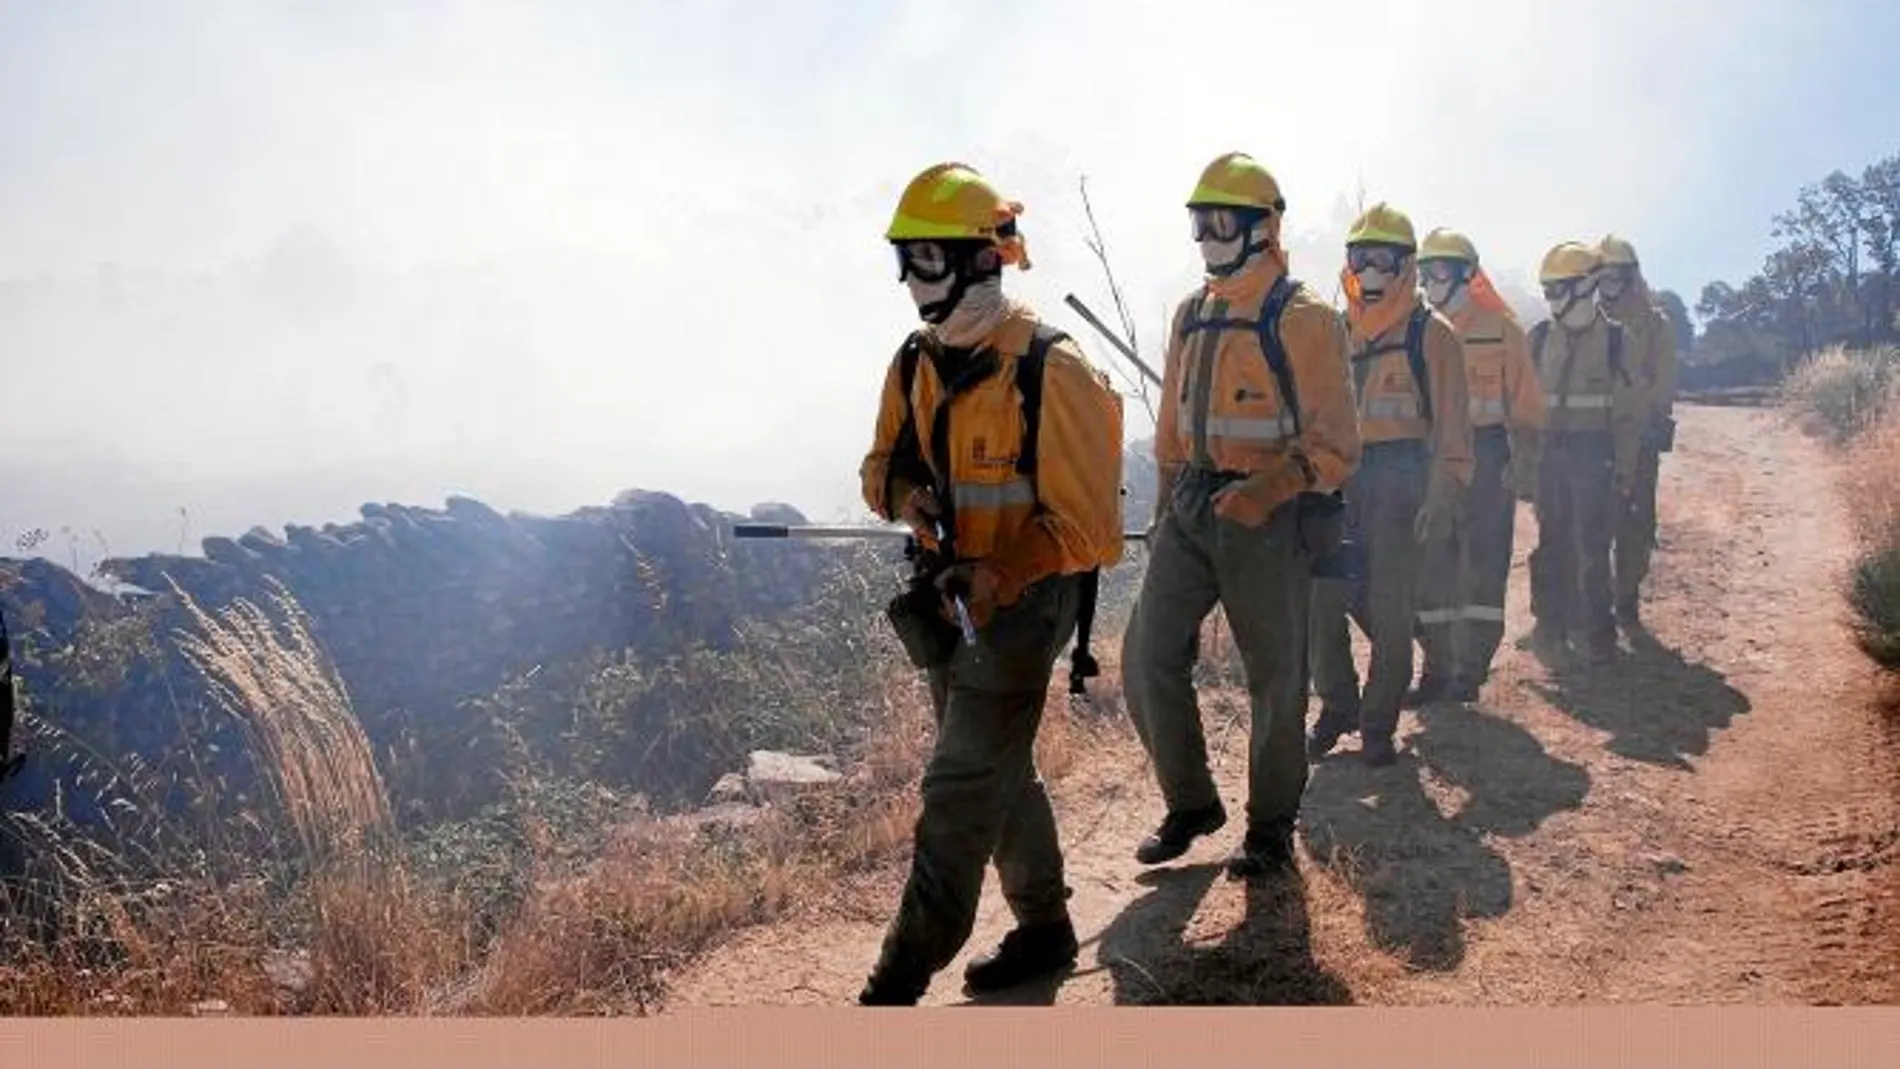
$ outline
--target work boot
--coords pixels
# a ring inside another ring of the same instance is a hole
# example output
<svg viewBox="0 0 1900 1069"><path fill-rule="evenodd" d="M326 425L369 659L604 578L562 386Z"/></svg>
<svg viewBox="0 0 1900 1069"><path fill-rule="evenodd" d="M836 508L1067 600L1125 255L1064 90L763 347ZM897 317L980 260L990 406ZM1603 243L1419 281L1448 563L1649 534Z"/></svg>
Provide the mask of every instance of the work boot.
<svg viewBox="0 0 1900 1069"><path fill-rule="evenodd" d="M1516 644L1518 649L1527 651L1547 665L1562 664L1567 658L1569 650L1566 638L1552 629L1538 624L1527 634L1518 640Z"/></svg>
<svg viewBox="0 0 1900 1069"><path fill-rule="evenodd" d="M1385 767L1395 763L1397 757L1395 743L1390 735L1373 735L1364 737L1362 741L1361 758L1367 765L1374 767Z"/></svg>
<svg viewBox="0 0 1900 1069"><path fill-rule="evenodd" d="M1578 651L1578 659L1585 667L1596 668L1608 666L1614 662L1620 652L1616 641L1612 639L1601 639L1581 645Z"/></svg>
<svg viewBox="0 0 1900 1069"><path fill-rule="evenodd" d="M1074 964L1079 952L1079 944L1071 919L1030 927L1019 927L1008 932L995 949L972 960L965 970L966 990L973 995L1005 990L1068 968Z"/></svg>
<svg viewBox="0 0 1900 1069"><path fill-rule="evenodd" d="M1441 700L1452 703L1463 704L1472 704L1479 700L1482 684L1476 680L1466 676L1460 675L1451 680L1447 685Z"/></svg>
<svg viewBox="0 0 1900 1069"><path fill-rule="evenodd" d="M1317 761L1330 753L1344 735L1354 732L1357 728L1357 717L1329 708L1323 708L1307 739L1307 753L1310 760Z"/></svg>
<svg viewBox="0 0 1900 1069"><path fill-rule="evenodd" d="M1227 859L1224 869L1230 879L1239 880L1255 879L1295 868L1291 833L1269 834L1250 831L1240 845Z"/></svg>
<svg viewBox="0 0 1900 1069"><path fill-rule="evenodd" d="M1417 686L1405 696L1405 707L1409 709L1421 708L1445 700L1450 683L1444 676L1422 676Z"/></svg>
<svg viewBox="0 0 1900 1069"><path fill-rule="evenodd" d="M863 1006L916 1006L928 989L929 979L899 976L895 973L880 969L869 978L858 996L858 1005Z"/></svg>
<svg viewBox="0 0 1900 1069"><path fill-rule="evenodd" d="M1136 859L1143 865L1154 865L1178 858L1188 850L1195 838L1215 832L1226 825L1227 817L1223 805L1218 801L1202 809L1168 813L1157 830L1141 843L1136 852Z"/></svg>

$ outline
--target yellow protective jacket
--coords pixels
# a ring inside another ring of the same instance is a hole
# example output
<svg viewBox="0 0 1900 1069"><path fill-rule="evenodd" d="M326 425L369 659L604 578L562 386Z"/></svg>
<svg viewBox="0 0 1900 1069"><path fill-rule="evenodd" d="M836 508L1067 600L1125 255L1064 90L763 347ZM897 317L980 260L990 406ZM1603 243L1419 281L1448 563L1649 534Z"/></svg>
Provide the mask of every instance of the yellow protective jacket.
<svg viewBox="0 0 1900 1069"><path fill-rule="evenodd" d="M1018 363L1028 351L1039 320L1031 310L1014 304L1008 316L974 350L988 364L948 400L946 425L939 407L948 392L936 361L937 343L926 338L917 359L910 397L902 389L902 349L887 368L871 448L859 468L863 499L875 514L894 522L913 486L911 464L922 462L940 500L951 505L953 550L957 560L981 562L998 578L997 605L1009 605L1030 584L1052 575L1084 572L1118 563L1122 552L1121 484L1122 456L1121 397L1066 336L1053 342L1045 352L1032 476L1018 470L1026 440L1025 410L1016 377ZM909 457L897 456L907 420L911 418L918 450ZM918 531L919 541L932 550L939 548L932 531Z"/></svg>
<svg viewBox="0 0 1900 1069"><path fill-rule="evenodd" d="M1460 336L1464 347L1470 418L1474 431L1503 424L1508 432L1512 455L1534 465L1539 441L1538 435L1546 421L1546 402L1531 358L1527 333L1510 314L1471 302L1448 316Z"/></svg>
<svg viewBox="0 0 1900 1069"><path fill-rule="evenodd" d="M1412 310L1374 338L1363 337L1356 328L1349 335L1355 381L1359 384L1358 409L1362 437L1367 444L1410 439L1425 441L1431 454L1433 481L1448 479L1460 486L1470 486L1475 467L1465 356L1457 329L1441 312L1426 310L1421 345L1430 396L1430 419L1420 407L1421 398L1406 350Z"/></svg>
<svg viewBox="0 0 1900 1069"><path fill-rule="evenodd" d="M1262 344L1258 324L1276 282L1286 275L1283 264L1271 255L1246 271L1188 296L1177 307L1170 324L1154 447L1160 478L1158 513L1166 510L1170 489L1185 466L1260 477L1257 506L1264 516L1304 491L1332 492L1357 469L1362 448L1345 354L1344 334L1335 311L1304 284L1292 279L1276 323L1297 405L1287 405Z"/></svg>
<svg viewBox="0 0 1900 1069"><path fill-rule="evenodd" d="M1631 340L1625 328L1600 313L1583 330L1573 332L1547 319L1533 328L1532 347L1547 405L1546 428L1551 433L1607 433L1613 437L1618 486L1627 486L1635 473L1639 452L1650 415L1648 392L1629 367ZM1613 367L1611 345L1612 331L1623 332L1621 355Z"/></svg>
<svg viewBox="0 0 1900 1069"><path fill-rule="evenodd" d="M1633 286L1606 309L1610 317L1624 325L1627 335L1628 364L1632 375L1643 389L1647 408L1653 421L1660 421L1672 415L1677 383L1677 358L1674 329L1665 312L1653 299L1646 287L1639 283Z"/></svg>

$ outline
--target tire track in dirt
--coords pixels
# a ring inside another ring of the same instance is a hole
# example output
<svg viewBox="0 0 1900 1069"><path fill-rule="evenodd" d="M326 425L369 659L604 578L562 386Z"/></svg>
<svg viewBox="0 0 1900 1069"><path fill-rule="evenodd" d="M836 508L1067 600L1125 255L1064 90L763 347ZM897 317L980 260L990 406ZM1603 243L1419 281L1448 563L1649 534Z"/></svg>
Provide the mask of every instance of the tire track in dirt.
<svg viewBox="0 0 1900 1069"><path fill-rule="evenodd" d="M1219 878L1217 862L1241 832L1236 822L1172 866L1144 872L1130 853L1162 811L1139 751L1127 737L1093 747L1056 791L1084 957L1071 978L1006 1000L1039 1003L1263 1003L1886 1002L1900 995L1900 972L1880 933L1900 930L1893 894L1900 839L1888 744L1865 700L1870 679L1841 627L1836 583L1851 547L1818 450L1756 409L1690 408L1663 472L1663 532L1645 614L1651 631L1609 672L1554 673L1507 643L1483 702L1405 715L1397 767L1368 771L1345 753L1315 764L1307 799L1299 877L1251 888ZM674 979L672 1006L850 1002L873 960L902 869L861 896L879 921L808 919L747 932ZM1236 815L1243 800L1244 730L1229 727L1243 697L1229 688L1203 692L1224 797ZM958 1004L962 960L990 945L1010 924L991 875L977 930L964 957L939 977L926 1004ZM1527 508L1521 516L1509 636L1528 630L1523 557L1536 538Z"/></svg>

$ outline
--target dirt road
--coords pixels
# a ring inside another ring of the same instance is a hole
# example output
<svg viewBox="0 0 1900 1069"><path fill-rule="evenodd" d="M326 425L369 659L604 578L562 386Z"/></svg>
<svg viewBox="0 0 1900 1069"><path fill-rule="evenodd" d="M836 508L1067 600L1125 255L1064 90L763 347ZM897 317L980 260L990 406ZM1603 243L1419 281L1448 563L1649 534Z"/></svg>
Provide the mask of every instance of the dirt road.
<svg viewBox="0 0 1900 1069"><path fill-rule="evenodd" d="M1819 451L1759 410L1687 409L1677 449L1663 467L1662 540L1645 613L1654 639L1634 643L1612 670L1569 676L1552 673L1507 641L1500 670L1477 706L1437 708L1405 717L1398 766L1368 771L1346 752L1316 764L1308 794L1300 876L1250 888L1221 878L1217 864L1240 830L1234 825L1173 865L1144 871L1130 854L1161 812L1138 749L1122 739L1086 756L1058 792L1084 960L1061 984L1015 993L1008 1001L1079 1003L1260 1003L1893 1002L1900 993L1894 890L1900 874L1900 822L1887 739L1867 701L1867 675L1841 628L1837 587L1849 542ZM872 962L900 871L874 888L841 896L822 916L749 932L676 979L672 1005L849 1003ZM1245 739L1231 730L1217 759L1230 811L1240 810ZM1522 558L1536 536L1527 508L1521 520L1509 635L1528 630ZM992 878L970 954L989 946L1010 924ZM960 1003L960 962L936 980L928 1004ZM1207 694L1208 719L1217 732L1241 700L1233 691Z"/></svg>

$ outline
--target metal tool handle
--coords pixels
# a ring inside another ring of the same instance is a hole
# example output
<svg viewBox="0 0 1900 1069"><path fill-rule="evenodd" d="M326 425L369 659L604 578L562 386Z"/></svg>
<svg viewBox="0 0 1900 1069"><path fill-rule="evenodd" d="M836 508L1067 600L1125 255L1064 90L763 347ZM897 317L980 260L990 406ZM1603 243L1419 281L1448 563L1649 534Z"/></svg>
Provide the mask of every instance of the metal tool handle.
<svg viewBox="0 0 1900 1069"><path fill-rule="evenodd" d="M1153 369L1139 358L1126 341L1108 329L1096 315L1074 295L1070 294L1065 297L1065 302L1080 315L1153 383L1159 387L1162 383L1162 379Z"/></svg>
<svg viewBox="0 0 1900 1069"><path fill-rule="evenodd" d="M763 539L883 538L902 539L912 537L912 532L906 527L892 527L837 525L797 525L750 523L739 523L732 526L735 538L756 540Z"/></svg>

